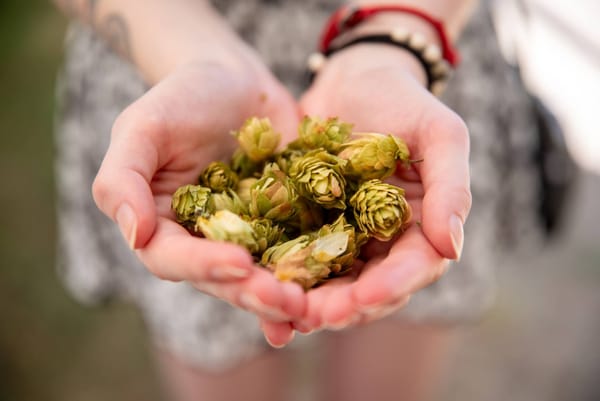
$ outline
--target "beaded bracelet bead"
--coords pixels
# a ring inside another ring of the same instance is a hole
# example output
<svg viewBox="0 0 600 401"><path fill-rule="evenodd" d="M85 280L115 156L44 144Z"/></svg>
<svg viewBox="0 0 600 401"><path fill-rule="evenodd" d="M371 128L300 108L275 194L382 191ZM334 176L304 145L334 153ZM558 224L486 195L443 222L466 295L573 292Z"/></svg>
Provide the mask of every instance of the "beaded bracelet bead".
<svg viewBox="0 0 600 401"><path fill-rule="evenodd" d="M439 96L444 90L452 72L452 67L443 57L440 47L435 44L427 43L425 36L417 32L412 33L402 28L397 28L388 33L382 34L372 34L357 36L344 43L329 47L322 53L320 52L311 54L308 60L308 68L311 74L311 80L318 71L325 65L326 59L335 53L354 45L365 43L377 43L393 45L403 49L411 53L417 59L424 69L427 77L427 87L435 96Z"/></svg>

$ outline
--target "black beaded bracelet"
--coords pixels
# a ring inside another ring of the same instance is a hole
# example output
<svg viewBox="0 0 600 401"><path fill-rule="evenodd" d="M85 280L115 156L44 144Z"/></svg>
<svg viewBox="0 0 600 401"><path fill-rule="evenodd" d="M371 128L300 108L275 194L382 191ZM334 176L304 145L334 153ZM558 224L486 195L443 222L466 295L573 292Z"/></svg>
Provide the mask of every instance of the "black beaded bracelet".
<svg viewBox="0 0 600 401"><path fill-rule="evenodd" d="M335 53L354 45L364 43L378 43L394 45L403 49L411 53L419 62L422 66L426 74L427 80L427 87L434 95L439 96L443 91L450 76L452 71L451 67L447 61L443 59L440 48L434 44L428 44L425 37L418 33L410 33L401 29L397 29L387 34L373 34L354 37L350 41L336 46L332 46L324 53L315 53L310 56L308 62L308 67L311 73L310 80L312 81L315 75L323 66L327 58Z"/></svg>

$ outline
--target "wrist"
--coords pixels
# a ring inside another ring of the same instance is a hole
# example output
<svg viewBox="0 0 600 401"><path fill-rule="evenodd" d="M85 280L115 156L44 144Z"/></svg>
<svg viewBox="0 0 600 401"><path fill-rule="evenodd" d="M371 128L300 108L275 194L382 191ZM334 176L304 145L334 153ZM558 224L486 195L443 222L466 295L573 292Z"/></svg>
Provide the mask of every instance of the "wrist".
<svg viewBox="0 0 600 401"><path fill-rule="evenodd" d="M335 71L335 75L341 80L349 82L365 74L377 74L386 71L402 72L416 81L422 86L426 88L427 82L426 75L422 67L416 58L407 51L385 44L358 44L342 50L331 56L320 74L324 74L328 71Z"/></svg>

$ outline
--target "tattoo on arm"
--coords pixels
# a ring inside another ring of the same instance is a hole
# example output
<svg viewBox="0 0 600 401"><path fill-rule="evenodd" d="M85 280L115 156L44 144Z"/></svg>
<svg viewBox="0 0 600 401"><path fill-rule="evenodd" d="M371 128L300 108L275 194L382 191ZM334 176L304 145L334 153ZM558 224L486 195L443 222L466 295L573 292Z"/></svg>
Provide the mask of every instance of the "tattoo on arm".
<svg viewBox="0 0 600 401"><path fill-rule="evenodd" d="M123 57L130 60L131 58L131 51L128 25L123 17L116 13L111 13L104 18L99 25L98 28L99 33L104 37L112 48Z"/></svg>

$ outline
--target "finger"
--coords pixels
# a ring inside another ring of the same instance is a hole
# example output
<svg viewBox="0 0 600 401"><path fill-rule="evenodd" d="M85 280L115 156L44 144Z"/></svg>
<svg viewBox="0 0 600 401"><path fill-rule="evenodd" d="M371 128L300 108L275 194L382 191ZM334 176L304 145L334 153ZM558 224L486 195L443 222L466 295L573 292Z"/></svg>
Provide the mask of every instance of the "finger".
<svg viewBox="0 0 600 401"><path fill-rule="evenodd" d="M404 297L413 293L435 281L444 273L448 265L448 260L442 257L432 246L417 225L413 225L395 242L386 258L374 264L367 264L358 280L353 284L352 294L359 310L368 313L370 309L383 307L394 304Z"/></svg>
<svg viewBox="0 0 600 401"><path fill-rule="evenodd" d="M157 214L150 186L150 182L154 173L158 167L158 155L157 148L150 138L155 137L154 132L162 129L161 119L157 117L147 116L143 119L130 118L128 113L123 115L114 125L111 143L93 184L93 195L98 208L117 223L125 239L132 249L142 246L147 242L155 229Z"/></svg>
<svg viewBox="0 0 600 401"><path fill-rule="evenodd" d="M449 259L459 259L461 255L464 237L463 226L471 206L471 198L468 160L469 156L469 145L468 130L460 118L448 109L444 110L431 119L423 129L423 134L419 138L419 150L424 160L418 167L424 186L425 194L423 200L422 220L424 233L440 254Z"/></svg>
<svg viewBox="0 0 600 401"><path fill-rule="evenodd" d="M272 347L277 348L281 348L290 343L293 339L295 334L291 324L288 322L274 322L266 320L261 320L260 324L264 334L266 340Z"/></svg>
<svg viewBox="0 0 600 401"><path fill-rule="evenodd" d="M138 256L144 265L159 278L176 281L186 280L191 282L212 281L218 282L243 279L251 276L254 268L252 257L246 250L236 245L225 243L219 243L205 239L192 236L182 227L168 218L159 217L155 233L145 247L137 251Z"/></svg>
<svg viewBox="0 0 600 401"><path fill-rule="evenodd" d="M256 268L256 270L250 278L244 282L239 283L237 293L229 296L236 303L248 310L260 316L273 321L288 321L299 318L304 315L307 302L306 297L300 286L292 283L282 283L273 276L271 272L267 271L262 268Z"/></svg>

